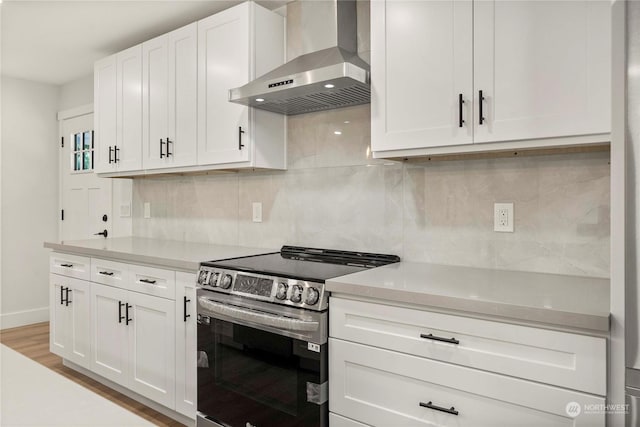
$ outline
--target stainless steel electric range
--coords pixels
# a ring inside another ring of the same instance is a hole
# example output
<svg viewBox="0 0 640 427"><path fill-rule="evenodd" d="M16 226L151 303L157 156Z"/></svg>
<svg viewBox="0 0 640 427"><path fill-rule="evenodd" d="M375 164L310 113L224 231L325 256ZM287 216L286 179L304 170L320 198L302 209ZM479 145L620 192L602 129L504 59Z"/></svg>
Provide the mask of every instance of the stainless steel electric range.
<svg viewBox="0 0 640 427"><path fill-rule="evenodd" d="M366 269L400 261L398 256L285 246L281 252L202 263L198 277L198 426L265 427L305 427L328 426L328 354L327 350L329 297L325 289L326 280Z"/></svg>

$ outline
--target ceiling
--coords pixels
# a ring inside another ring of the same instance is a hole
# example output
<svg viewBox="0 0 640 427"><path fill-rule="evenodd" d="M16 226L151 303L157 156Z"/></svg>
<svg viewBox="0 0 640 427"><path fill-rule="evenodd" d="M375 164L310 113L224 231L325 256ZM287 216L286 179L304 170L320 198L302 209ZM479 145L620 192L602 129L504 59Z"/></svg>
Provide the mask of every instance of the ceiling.
<svg viewBox="0 0 640 427"><path fill-rule="evenodd" d="M1 4L1 62L3 75L52 84L61 85L92 74L94 61L225 9L243 1L240 0L200 0L130 1L122 0L100 1L87 0L61 1L4 0ZM283 0L267 0L257 2L271 9L277 8L288 2Z"/></svg>

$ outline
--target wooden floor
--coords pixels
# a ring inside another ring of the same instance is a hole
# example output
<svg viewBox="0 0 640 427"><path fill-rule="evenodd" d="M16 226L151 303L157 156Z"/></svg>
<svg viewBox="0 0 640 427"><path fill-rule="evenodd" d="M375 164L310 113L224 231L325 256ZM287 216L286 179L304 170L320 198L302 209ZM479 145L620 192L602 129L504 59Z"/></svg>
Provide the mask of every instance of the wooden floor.
<svg viewBox="0 0 640 427"><path fill-rule="evenodd" d="M5 345L33 360L98 394L145 419L159 426L182 426L182 424L116 391L109 388L98 382L63 365L61 358L49 351L49 322L37 324L0 331L0 343Z"/></svg>

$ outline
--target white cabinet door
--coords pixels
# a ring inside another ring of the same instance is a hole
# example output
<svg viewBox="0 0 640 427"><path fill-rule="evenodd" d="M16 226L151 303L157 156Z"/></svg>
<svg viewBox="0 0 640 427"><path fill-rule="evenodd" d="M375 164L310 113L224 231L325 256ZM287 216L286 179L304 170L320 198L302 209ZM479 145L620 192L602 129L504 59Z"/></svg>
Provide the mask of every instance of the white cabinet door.
<svg viewBox="0 0 640 427"><path fill-rule="evenodd" d="M248 128L248 107L228 102L228 90L245 84L251 79L250 66L250 3L247 2L202 20L198 22L198 140L198 164L217 164L249 161L249 145L251 129Z"/></svg>
<svg viewBox="0 0 640 427"><path fill-rule="evenodd" d="M66 297L65 290L70 279L66 277L50 273L50 351L55 354L61 357L66 358L69 352L70 345L69 341L70 323L71 319L67 308L64 304Z"/></svg>
<svg viewBox="0 0 640 427"><path fill-rule="evenodd" d="M501 141L605 133L610 132L610 70L611 66L610 27L611 6L609 1L574 0L566 1L474 1L474 101L478 114L475 121L474 142ZM481 105L484 120L481 125L479 111ZM480 102L479 91L483 93L484 101Z"/></svg>
<svg viewBox="0 0 640 427"><path fill-rule="evenodd" d="M175 307L176 319L176 411L195 420L196 413L197 371L196 365L197 337L196 288L196 274L176 272L176 303Z"/></svg>
<svg viewBox="0 0 640 427"><path fill-rule="evenodd" d="M142 44L142 73L143 125L142 135L143 139L143 168L152 169L165 166L166 160L166 141L169 135L168 130L169 111L168 98L169 79L168 72L168 35L163 35Z"/></svg>
<svg viewBox="0 0 640 427"><path fill-rule="evenodd" d="M118 53L116 57L117 81L116 80L117 92L116 102L117 106L117 138L115 158L117 171L129 171L142 169L142 46L138 45Z"/></svg>
<svg viewBox="0 0 640 427"><path fill-rule="evenodd" d="M173 167L196 165L197 160L197 101L198 97L197 74L198 65L197 44L197 23L193 23L168 34L168 72L169 78L168 101L169 111L168 130L169 142L167 148L168 155L167 159Z"/></svg>
<svg viewBox="0 0 640 427"><path fill-rule="evenodd" d="M372 145L374 151L407 149L472 143L473 43L472 0L415 1L404 0L371 1L371 21Z"/></svg>
<svg viewBox="0 0 640 427"><path fill-rule="evenodd" d="M175 310L174 301L133 292L128 292L128 302L130 306L128 323L129 369L130 374L128 388L171 409L175 409Z"/></svg>
<svg viewBox="0 0 640 427"><path fill-rule="evenodd" d="M142 47L143 93L143 169L196 165L197 111L197 22L143 43Z"/></svg>
<svg viewBox="0 0 640 427"><path fill-rule="evenodd" d="M69 332L68 330L69 344L68 351L66 357L69 360L85 368L89 368L91 363L91 329L90 324L91 290L91 286L90 282L80 280L71 278L68 282L66 296L65 306L68 310L69 322Z"/></svg>
<svg viewBox="0 0 640 427"><path fill-rule="evenodd" d="M88 368L90 364L90 283L85 281L50 273L50 351L81 366Z"/></svg>
<svg viewBox="0 0 640 427"><path fill-rule="evenodd" d="M91 301L91 334L93 347L91 369L100 375L119 384L126 386L128 382L128 353L127 336L128 330L126 313L127 309L127 291L93 283Z"/></svg>
<svg viewBox="0 0 640 427"><path fill-rule="evenodd" d="M94 169L96 173L114 172L116 165L113 161L113 149L117 142L117 137L116 98L117 94L116 83L116 55L113 55L96 62L94 66L94 123L95 131L94 136L95 140L94 159Z"/></svg>

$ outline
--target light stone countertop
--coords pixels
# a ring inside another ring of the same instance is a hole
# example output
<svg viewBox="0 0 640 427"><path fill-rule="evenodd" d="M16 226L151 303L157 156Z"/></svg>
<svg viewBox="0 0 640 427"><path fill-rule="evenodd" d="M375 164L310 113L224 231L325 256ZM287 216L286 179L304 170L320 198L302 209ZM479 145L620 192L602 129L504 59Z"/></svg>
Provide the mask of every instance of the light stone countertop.
<svg viewBox="0 0 640 427"><path fill-rule="evenodd" d="M52 249L57 252L70 253L88 256L113 259L133 263L151 264L168 268L193 272L197 271L201 262L206 261L277 252L280 249L270 249L223 245L215 245L200 243L133 237L118 237L120 238L98 239L57 242L45 242L44 247Z"/></svg>
<svg viewBox="0 0 640 427"><path fill-rule="evenodd" d="M498 270L408 262L401 262L340 277L326 281L327 289L335 295L349 295L353 297L368 297L393 302L424 306L428 308L460 311L471 314L497 316L508 320L541 323L556 327L585 329L601 332L609 332L610 294L608 279L515 271Z"/></svg>

